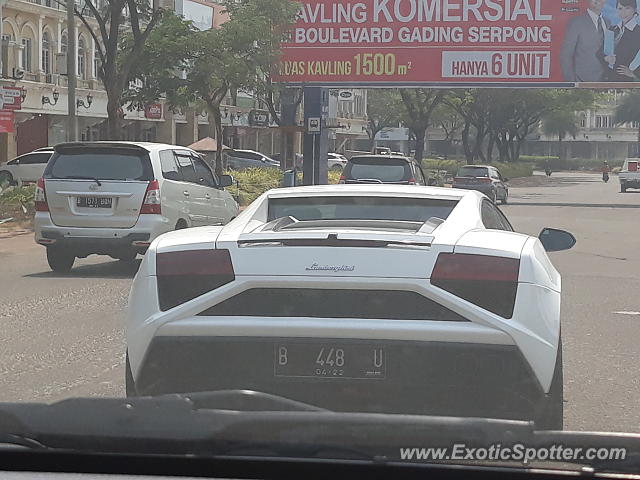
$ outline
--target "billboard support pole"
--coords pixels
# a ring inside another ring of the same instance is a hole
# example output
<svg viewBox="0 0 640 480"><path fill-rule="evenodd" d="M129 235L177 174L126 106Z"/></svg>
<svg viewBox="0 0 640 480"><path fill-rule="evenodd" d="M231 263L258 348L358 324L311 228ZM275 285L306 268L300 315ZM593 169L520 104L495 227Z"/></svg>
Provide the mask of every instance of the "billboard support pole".
<svg viewBox="0 0 640 480"><path fill-rule="evenodd" d="M328 107L329 89L318 87L304 87L304 113L305 129L303 149L303 185L320 185L328 183L327 161L328 153L328 130L326 126L326 120L328 116Z"/></svg>

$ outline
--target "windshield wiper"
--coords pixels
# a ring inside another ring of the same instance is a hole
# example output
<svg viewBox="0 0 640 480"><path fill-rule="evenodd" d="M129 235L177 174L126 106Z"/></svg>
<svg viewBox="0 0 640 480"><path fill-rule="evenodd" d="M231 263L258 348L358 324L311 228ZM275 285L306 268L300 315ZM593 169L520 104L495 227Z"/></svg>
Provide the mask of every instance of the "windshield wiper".
<svg viewBox="0 0 640 480"><path fill-rule="evenodd" d="M60 179L68 179L89 180L93 180L98 186L102 186L102 184L98 178L97 177L89 176L72 175L70 176L60 177Z"/></svg>

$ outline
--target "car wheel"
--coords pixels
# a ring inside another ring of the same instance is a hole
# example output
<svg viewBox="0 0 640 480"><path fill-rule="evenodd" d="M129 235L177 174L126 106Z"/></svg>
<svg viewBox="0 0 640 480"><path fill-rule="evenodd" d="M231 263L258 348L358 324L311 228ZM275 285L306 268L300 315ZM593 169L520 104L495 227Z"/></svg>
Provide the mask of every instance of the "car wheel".
<svg viewBox="0 0 640 480"><path fill-rule="evenodd" d="M508 203L508 191L505 191L504 197L501 201L502 204L504 205Z"/></svg>
<svg viewBox="0 0 640 480"><path fill-rule="evenodd" d="M0 173L0 187L1 187L6 184L10 186L14 184L15 183L11 173L4 171Z"/></svg>
<svg viewBox="0 0 640 480"><path fill-rule="evenodd" d="M50 267L54 272L65 273L69 272L72 267L76 257L73 253L66 250L52 247L47 247L47 260Z"/></svg>
<svg viewBox="0 0 640 480"><path fill-rule="evenodd" d="M125 389L126 397L134 397L138 395L135 388L135 384L132 373L129 360L128 352L126 353L125 372Z"/></svg>
<svg viewBox="0 0 640 480"><path fill-rule="evenodd" d="M561 337L558 344L558 351L554 374L549 392L544 399L535 421L536 429L547 430L563 430L563 369L562 346Z"/></svg>
<svg viewBox="0 0 640 480"><path fill-rule="evenodd" d="M341 172L343 171L343 167L340 165L333 165L331 168L331 170L337 172Z"/></svg>
<svg viewBox="0 0 640 480"><path fill-rule="evenodd" d="M626 193L627 188L625 188L627 187L623 184L622 183L620 189L621 193Z"/></svg>
<svg viewBox="0 0 640 480"><path fill-rule="evenodd" d="M188 226L185 220L181 219L176 223L175 230L186 229Z"/></svg>
<svg viewBox="0 0 640 480"><path fill-rule="evenodd" d="M138 252L134 250L124 252L118 255L116 258L121 261L126 262L130 262L134 261L137 257Z"/></svg>

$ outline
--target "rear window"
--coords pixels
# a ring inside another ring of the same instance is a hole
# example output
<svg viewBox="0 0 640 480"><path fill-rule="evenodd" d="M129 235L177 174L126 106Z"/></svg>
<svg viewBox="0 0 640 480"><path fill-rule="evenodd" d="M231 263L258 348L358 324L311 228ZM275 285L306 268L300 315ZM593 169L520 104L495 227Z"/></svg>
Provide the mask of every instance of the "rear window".
<svg viewBox="0 0 640 480"><path fill-rule="evenodd" d="M344 196L322 197L302 198L298 197L286 198L274 198L269 200L269 221L286 216L292 216L299 220L336 220L345 219L386 220L424 222L433 216L446 219L457 204L457 200L421 198L407 198L367 196Z"/></svg>
<svg viewBox="0 0 640 480"><path fill-rule="evenodd" d="M370 157L364 158L352 158L346 168L345 178L355 180L365 180L369 179L378 180L382 182L398 182L407 181L412 176L409 164L406 160L386 157L375 158Z"/></svg>
<svg viewBox="0 0 640 480"><path fill-rule="evenodd" d="M124 150L120 151L107 151L103 148L98 149L85 149L71 150L54 154L45 171L45 178L60 179L71 179L94 178L101 180L132 180L148 181L154 178L153 172L148 154L135 151Z"/></svg>
<svg viewBox="0 0 640 480"><path fill-rule="evenodd" d="M489 177L489 173L487 168L483 167L470 167L466 166L468 167L463 167L458 170L457 176L462 177Z"/></svg>
<svg viewBox="0 0 640 480"><path fill-rule="evenodd" d="M627 170L631 172L635 172L638 171L638 161L628 161L627 168Z"/></svg>

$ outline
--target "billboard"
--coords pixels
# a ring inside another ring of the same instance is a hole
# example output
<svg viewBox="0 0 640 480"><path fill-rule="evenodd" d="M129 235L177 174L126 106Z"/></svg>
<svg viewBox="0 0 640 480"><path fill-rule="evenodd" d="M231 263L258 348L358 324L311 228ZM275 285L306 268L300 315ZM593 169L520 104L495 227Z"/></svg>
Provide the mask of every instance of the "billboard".
<svg viewBox="0 0 640 480"><path fill-rule="evenodd" d="M329 86L348 86L537 87L593 87L630 86L629 82L640 82L640 30L637 0L352 0L302 0L301 7L289 41L283 45L283 56L275 79L287 83Z"/></svg>

